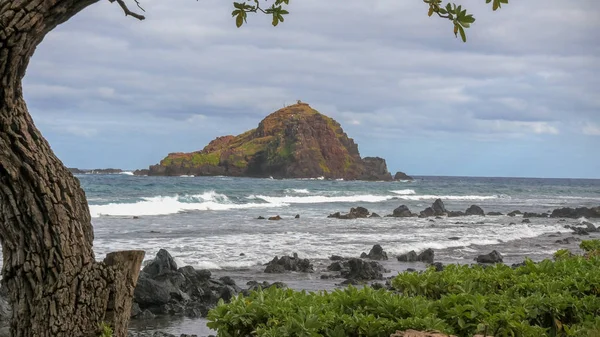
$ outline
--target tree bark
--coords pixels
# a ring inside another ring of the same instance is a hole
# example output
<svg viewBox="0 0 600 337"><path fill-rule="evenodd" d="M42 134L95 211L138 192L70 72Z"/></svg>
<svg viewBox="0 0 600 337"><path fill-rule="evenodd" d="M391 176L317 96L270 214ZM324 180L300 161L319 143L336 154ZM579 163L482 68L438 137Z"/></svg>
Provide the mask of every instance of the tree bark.
<svg viewBox="0 0 600 337"><path fill-rule="evenodd" d="M110 324L119 328L115 336L125 336L132 296L127 297L131 282L135 285L141 261L138 253L135 262L126 267L134 270L124 270L124 263L97 263L92 249L93 233L86 197L77 180L54 154L49 145L35 126L23 98L22 81L29 61L37 46L48 32L98 0L0 0L0 240L3 251L2 283L7 288L12 309L11 334L16 337L59 336L97 336L100 323L108 319ZM106 311L114 309L115 302L120 309L127 311L126 315L106 315Z"/></svg>

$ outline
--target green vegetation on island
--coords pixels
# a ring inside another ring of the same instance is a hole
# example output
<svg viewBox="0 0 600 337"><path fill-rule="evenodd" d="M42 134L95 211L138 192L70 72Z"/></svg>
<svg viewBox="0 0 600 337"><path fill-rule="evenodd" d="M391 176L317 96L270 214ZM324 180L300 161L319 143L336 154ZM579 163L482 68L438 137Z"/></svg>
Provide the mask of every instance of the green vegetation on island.
<svg viewBox="0 0 600 337"><path fill-rule="evenodd" d="M318 112L305 103L299 102L274 112L262 120L256 128L235 136L229 135L216 138L200 151L189 153L170 153L157 165L150 166L148 175L186 175L209 176L217 175L259 177L294 178L312 178L321 177L333 179L360 180L393 180L392 176L388 171L385 160L377 157L361 158L358 149L358 145L345 133L340 124L333 119Z"/></svg>

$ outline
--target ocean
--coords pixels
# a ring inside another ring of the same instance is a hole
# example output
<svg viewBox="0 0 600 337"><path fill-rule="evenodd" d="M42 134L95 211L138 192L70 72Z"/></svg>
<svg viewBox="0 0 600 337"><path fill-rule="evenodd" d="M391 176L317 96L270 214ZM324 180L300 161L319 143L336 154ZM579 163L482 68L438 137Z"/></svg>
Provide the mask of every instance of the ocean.
<svg viewBox="0 0 600 337"><path fill-rule="evenodd" d="M438 198L442 199L447 209L464 211L471 205L479 205L485 212L496 211L506 214L511 211L545 212L561 207L600 206L600 180L580 179L491 178L469 177L415 177L415 181L377 182L308 179L286 180L221 177L152 177L117 174L113 175L77 175L87 196L95 232L94 249L99 260L110 251L137 249L146 250L146 260L152 259L160 248L168 250L179 264L212 270L215 276L230 275L242 288L248 280L284 281L293 288L313 290L334 288L339 280L321 280L319 276L328 264L330 255L357 257L379 243L391 258L384 265L391 270L390 276L413 265L396 261L395 256L402 253L434 248L436 261L447 263L471 263L477 255L496 249L504 255L506 263L521 262L525 256L538 260L550 257L555 250L565 248L554 243L556 236L571 236L564 225L578 223L584 219L564 219L532 218L530 223L523 223L520 217L498 216L471 216L452 218L394 218L385 216L401 205L407 205L415 214L429 206ZM263 274L264 264L275 257L294 253L315 263L316 274ZM168 320L159 328L175 333L202 333L203 321L180 320ZM344 220L326 217L335 211L345 213L357 205L383 216L379 218ZM280 221L258 220L258 216L267 217L281 215ZM131 324L136 329L147 329L148 325Z"/></svg>
<svg viewBox="0 0 600 337"><path fill-rule="evenodd" d="M443 259L452 260L472 259L469 253L472 245L494 245L554 232L569 231L553 219L533 219L529 225L508 216L466 217L440 219L392 218L387 217L349 220L326 218L329 214L339 211L345 214L351 207L362 206L382 216L392 213L393 209L403 204L416 213L431 205L436 198L442 199L449 210L464 210L475 203L486 211L498 211L505 214L513 210L543 212L561 207L600 206L600 180L507 178L443 177L418 177L412 182L385 182L259 179L224 177L153 177L121 175L77 175L87 195L95 233L95 251L100 259L110 250L141 249L147 251L147 258L152 258L160 248L166 249L182 263L196 267L215 270L247 268L266 263L275 256L288 255L296 252L302 257L313 259L326 259L332 255L355 256L379 243L392 255L431 248L444 251ZM528 246L521 254L552 253ZM268 217L276 215L283 217L280 221L257 220L258 216Z"/></svg>

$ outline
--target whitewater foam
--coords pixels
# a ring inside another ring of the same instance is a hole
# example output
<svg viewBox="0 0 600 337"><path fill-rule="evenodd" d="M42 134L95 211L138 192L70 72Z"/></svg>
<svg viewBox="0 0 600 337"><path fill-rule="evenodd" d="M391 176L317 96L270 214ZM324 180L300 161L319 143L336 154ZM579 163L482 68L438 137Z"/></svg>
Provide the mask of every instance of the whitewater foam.
<svg viewBox="0 0 600 337"><path fill-rule="evenodd" d="M301 189L289 188L284 191L287 193L291 193L304 194L308 194L311 192L307 189Z"/></svg>
<svg viewBox="0 0 600 337"><path fill-rule="evenodd" d="M92 217L108 216L130 216L163 215L172 214L189 211L218 211L234 209L265 208L290 206L282 202L260 203L252 203L238 204L231 202L227 196L213 191L209 191L202 194L175 196L159 196L143 198L139 201L132 203L112 203L101 205L89 205L90 213Z"/></svg>
<svg viewBox="0 0 600 337"><path fill-rule="evenodd" d="M292 196L276 197L261 195L251 195L246 198L249 199L260 199L272 204L278 204L282 203L291 204L301 204L324 203L347 202L368 202L372 203L385 201L395 198L394 196L363 195L343 196Z"/></svg>
<svg viewBox="0 0 600 337"><path fill-rule="evenodd" d="M511 199L511 197L506 195L461 195L463 196L457 195L399 195L395 198L399 199L416 201L423 200L433 200L437 199L448 200L481 200L504 199Z"/></svg>
<svg viewBox="0 0 600 337"><path fill-rule="evenodd" d="M404 189L402 190L391 190L390 192L400 195L413 195L417 193L414 190L410 189Z"/></svg>

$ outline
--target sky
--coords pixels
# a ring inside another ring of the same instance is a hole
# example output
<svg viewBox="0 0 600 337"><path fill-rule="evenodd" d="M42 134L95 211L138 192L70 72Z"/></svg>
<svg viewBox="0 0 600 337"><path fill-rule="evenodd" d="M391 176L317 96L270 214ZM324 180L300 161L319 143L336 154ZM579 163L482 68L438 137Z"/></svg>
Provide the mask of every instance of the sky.
<svg viewBox="0 0 600 337"><path fill-rule="evenodd" d="M483 0L464 0L460 2L478 19L467 32L467 44L454 37L450 21L427 16L427 5L418 0L291 0L285 23L273 28L267 16L250 16L246 25L238 29L231 15L232 2L221 0L141 0L147 19L141 22L125 16L117 4L101 0L48 34L32 58L24 82L24 94L34 121L64 164L70 167L138 169L157 163L170 152L198 151L217 136L240 133L253 128L268 114L299 99L338 121L359 146L360 155L385 157L390 172L402 171L414 175L600 178L600 2L596 0L513 1L495 13Z"/></svg>

